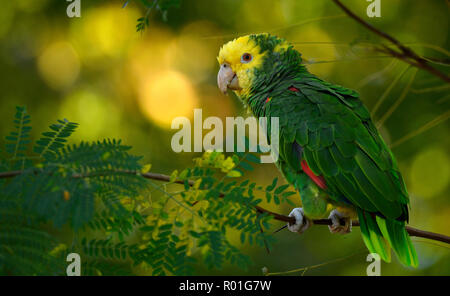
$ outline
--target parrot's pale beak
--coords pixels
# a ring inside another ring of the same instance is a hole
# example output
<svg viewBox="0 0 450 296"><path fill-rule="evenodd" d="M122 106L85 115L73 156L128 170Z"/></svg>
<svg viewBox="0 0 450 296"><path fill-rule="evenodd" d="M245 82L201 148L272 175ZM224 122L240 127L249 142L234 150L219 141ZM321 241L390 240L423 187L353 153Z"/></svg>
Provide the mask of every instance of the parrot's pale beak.
<svg viewBox="0 0 450 296"><path fill-rule="evenodd" d="M225 63L220 66L220 69L218 73L217 81L219 89L225 94L227 94L227 89L236 90L240 90L241 88L239 85L239 83L237 75L232 70L230 65L226 63Z"/></svg>

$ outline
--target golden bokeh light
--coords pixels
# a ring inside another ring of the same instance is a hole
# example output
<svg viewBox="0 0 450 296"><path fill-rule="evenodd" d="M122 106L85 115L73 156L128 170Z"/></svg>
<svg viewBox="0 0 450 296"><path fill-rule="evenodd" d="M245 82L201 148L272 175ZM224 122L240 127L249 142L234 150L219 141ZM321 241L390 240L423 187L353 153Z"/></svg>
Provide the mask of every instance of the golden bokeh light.
<svg viewBox="0 0 450 296"><path fill-rule="evenodd" d="M130 7L125 10L118 5L104 5L102 6L88 10L78 22L72 22L71 27L71 37L77 49L79 49L81 57L89 62L93 59L97 59L103 57L116 57L122 54L126 54L126 48L140 37L129 32L135 32L136 19L141 15L137 9Z"/></svg>
<svg viewBox="0 0 450 296"><path fill-rule="evenodd" d="M439 146L432 146L418 154L414 159L410 171L409 190L419 197L422 198L431 198L436 196L442 192L447 188L450 175L449 165L450 161L445 150Z"/></svg>
<svg viewBox="0 0 450 296"><path fill-rule="evenodd" d="M80 64L78 55L70 43L63 41L55 42L45 48L38 58L38 68L41 75L49 86L55 89L64 89L72 85L78 77L80 70Z"/></svg>
<svg viewBox="0 0 450 296"><path fill-rule="evenodd" d="M217 43L217 39L204 39L203 37L217 34L217 29L215 29L213 24L205 21L201 21L192 23L184 27L182 31L177 38L172 41L168 49L170 58L168 61L170 67L179 70L184 73L189 73L190 80L196 83L203 82L215 76L214 71L217 63L216 58L217 52L221 44Z"/></svg>
<svg viewBox="0 0 450 296"><path fill-rule="evenodd" d="M113 138L116 136L116 131L120 130L120 126L121 111L113 101L92 90L85 89L74 92L68 95L63 101L59 111L59 118L63 118L67 117L68 120L79 123L81 125L74 134L72 138L79 140L97 140L110 137Z"/></svg>
<svg viewBox="0 0 450 296"><path fill-rule="evenodd" d="M151 24L151 26L146 33L146 38L135 44L129 49L127 65L128 75L132 83L135 83L138 89L145 79L146 81L148 76L152 76L166 69L170 63L170 60L174 58L168 48L173 41L173 37L170 31L156 27L155 25Z"/></svg>
<svg viewBox="0 0 450 296"><path fill-rule="evenodd" d="M141 86L139 98L139 103L145 115L161 127L166 128L170 128L172 120L176 117L183 116L190 118L193 116L193 110L197 105L197 98L190 82L185 75L175 71L169 70L149 77Z"/></svg>

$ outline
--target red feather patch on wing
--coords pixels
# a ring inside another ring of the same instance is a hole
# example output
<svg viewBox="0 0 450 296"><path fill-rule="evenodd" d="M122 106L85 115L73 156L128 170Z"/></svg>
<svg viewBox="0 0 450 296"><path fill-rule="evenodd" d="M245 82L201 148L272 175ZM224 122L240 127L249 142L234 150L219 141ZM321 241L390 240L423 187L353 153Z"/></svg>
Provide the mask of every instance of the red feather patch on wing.
<svg viewBox="0 0 450 296"><path fill-rule="evenodd" d="M300 90L295 87L291 86L290 88L289 86L289 90L295 92L300 92L298 91Z"/></svg>
<svg viewBox="0 0 450 296"><path fill-rule="evenodd" d="M325 189L327 188L326 183L323 177L322 176L318 176L313 173L305 160L302 160L301 162L301 166L304 172L313 180L316 185L323 189Z"/></svg>

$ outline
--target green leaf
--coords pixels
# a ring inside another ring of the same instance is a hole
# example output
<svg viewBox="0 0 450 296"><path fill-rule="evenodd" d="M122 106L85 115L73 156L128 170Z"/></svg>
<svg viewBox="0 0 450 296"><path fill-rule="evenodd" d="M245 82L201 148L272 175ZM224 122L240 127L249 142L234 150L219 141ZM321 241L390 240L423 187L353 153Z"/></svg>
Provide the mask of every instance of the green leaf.
<svg viewBox="0 0 450 296"><path fill-rule="evenodd" d="M149 172L152 166L151 164L147 164L143 166L141 170L141 174L142 173L144 174Z"/></svg>
<svg viewBox="0 0 450 296"><path fill-rule="evenodd" d="M275 187L277 183L278 179L279 178L275 178L274 180L273 178L272 184L266 187L266 191L270 191L268 192L272 191Z"/></svg>
<svg viewBox="0 0 450 296"><path fill-rule="evenodd" d="M266 192L266 199L268 203L270 203L272 196L273 195L269 192Z"/></svg>
<svg viewBox="0 0 450 296"><path fill-rule="evenodd" d="M251 171L253 171L253 167L249 164L247 162L241 161L239 164L240 166L246 170Z"/></svg>
<svg viewBox="0 0 450 296"><path fill-rule="evenodd" d="M241 177L242 175L242 173L240 171L236 170L232 170L226 174L228 175L226 176L231 177Z"/></svg>
<svg viewBox="0 0 450 296"><path fill-rule="evenodd" d="M277 188L274 193L276 194L280 194L281 193L289 187L289 184L284 184L286 185L282 185Z"/></svg>
<svg viewBox="0 0 450 296"><path fill-rule="evenodd" d="M179 8L181 4L181 0L160 0L158 3L160 9L164 11L170 9L168 8L176 7L174 8Z"/></svg>

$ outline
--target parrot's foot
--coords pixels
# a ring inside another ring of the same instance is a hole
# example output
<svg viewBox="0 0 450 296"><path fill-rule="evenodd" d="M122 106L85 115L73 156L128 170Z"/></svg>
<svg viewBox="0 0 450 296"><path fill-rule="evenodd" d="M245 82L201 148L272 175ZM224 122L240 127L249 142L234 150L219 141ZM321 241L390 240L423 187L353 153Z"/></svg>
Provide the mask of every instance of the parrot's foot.
<svg viewBox="0 0 450 296"><path fill-rule="evenodd" d="M292 224L288 223L287 228L292 232L297 232L301 234L302 233L306 230L312 225L312 221L306 217L305 218L304 212L302 208L294 208L289 215L289 217L294 217L296 221L295 224Z"/></svg>
<svg viewBox="0 0 450 296"><path fill-rule="evenodd" d="M346 217L341 213L337 210L335 209L330 213L329 218L332 222L332 225L329 225L328 227L331 233L335 233L344 234L350 233L352 228L352 222L350 217ZM343 225L342 226L340 222L341 220L345 221L345 224Z"/></svg>

